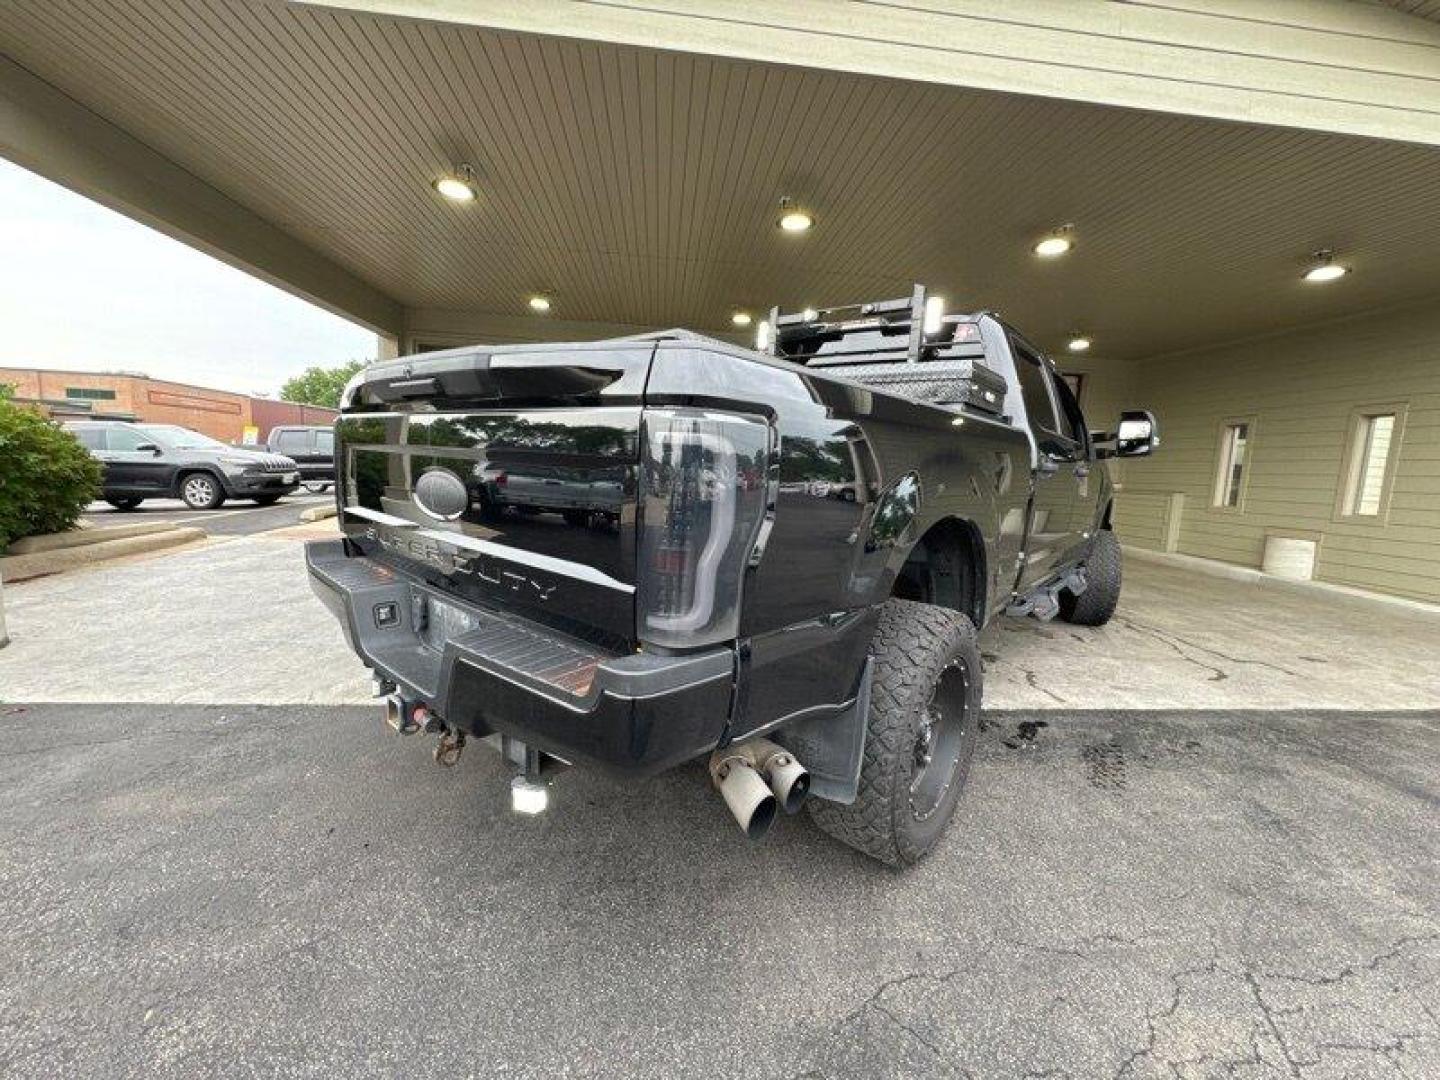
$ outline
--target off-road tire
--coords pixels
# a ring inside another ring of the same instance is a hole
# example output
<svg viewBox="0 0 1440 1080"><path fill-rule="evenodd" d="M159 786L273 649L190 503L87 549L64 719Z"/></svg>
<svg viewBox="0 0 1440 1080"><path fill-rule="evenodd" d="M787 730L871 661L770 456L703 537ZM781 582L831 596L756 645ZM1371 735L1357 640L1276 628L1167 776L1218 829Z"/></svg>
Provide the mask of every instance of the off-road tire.
<svg viewBox="0 0 1440 1080"><path fill-rule="evenodd" d="M225 500L225 492L219 480L210 473L202 472L194 472L183 475L179 481L180 497L191 510L209 510L219 507ZM201 489L208 482L208 497L202 496Z"/></svg>
<svg viewBox="0 0 1440 1080"><path fill-rule="evenodd" d="M562 511L562 516L567 525L574 527L584 527L588 525L591 516L589 511L577 509L567 509Z"/></svg>
<svg viewBox="0 0 1440 1080"><path fill-rule="evenodd" d="M953 610L895 598L884 603L869 651L874 663L865 747L857 798L850 806L812 797L808 802L812 818L822 830L850 846L887 864L907 867L931 852L953 815L968 774L978 735L983 678L975 627L967 617ZM928 814L916 815L912 785L919 768L916 752L924 714L942 677L948 668L960 669L966 681L958 752L944 792Z"/></svg>
<svg viewBox="0 0 1440 1080"><path fill-rule="evenodd" d="M282 496L279 494L270 493L261 495L253 496L252 500L257 506L264 507L275 505Z"/></svg>
<svg viewBox="0 0 1440 1080"><path fill-rule="evenodd" d="M1064 589L1059 595L1060 617L1069 623L1086 626L1101 626L1109 621L1117 608L1122 582L1122 554L1119 542L1112 530L1104 529L1095 534L1090 553L1085 562L1088 587L1078 596Z"/></svg>
<svg viewBox="0 0 1440 1080"><path fill-rule="evenodd" d="M123 498L107 498L103 500L117 510L122 511L131 511L139 507L143 501L143 497L125 497Z"/></svg>

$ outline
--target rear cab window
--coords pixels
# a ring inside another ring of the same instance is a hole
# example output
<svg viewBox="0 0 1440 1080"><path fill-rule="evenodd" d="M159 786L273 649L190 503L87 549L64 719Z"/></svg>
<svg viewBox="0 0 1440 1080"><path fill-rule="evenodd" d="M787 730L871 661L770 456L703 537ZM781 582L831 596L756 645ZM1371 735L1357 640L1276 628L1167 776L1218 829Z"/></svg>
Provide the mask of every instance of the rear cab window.
<svg viewBox="0 0 1440 1080"><path fill-rule="evenodd" d="M66 429L87 449L93 451L102 451L105 449L104 430L97 428L70 427Z"/></svg>
<svg viewBox="0 0 1440 1080"><path fill-rule="evenodd" d="M275 441L275 448L281 453L305 453L309 450L311 432L304 430L298 429L280 430Z"/></svg>
<svg viewBox="0 0 1440 1080"><path fill-rule="evenodd" d="M1012 332L1009 338L1028 422L1040 451L1050 456L1076 460L1083 458L1086 445L1078 405L1060 380L1056 379L1041 355Z"/></svg>

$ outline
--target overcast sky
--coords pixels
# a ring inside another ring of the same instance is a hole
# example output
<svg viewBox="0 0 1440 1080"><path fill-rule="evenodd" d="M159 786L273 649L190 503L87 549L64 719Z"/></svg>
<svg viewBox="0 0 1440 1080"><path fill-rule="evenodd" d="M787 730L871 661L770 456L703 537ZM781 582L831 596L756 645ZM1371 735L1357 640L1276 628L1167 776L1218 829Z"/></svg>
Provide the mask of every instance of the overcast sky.
<svg viewBox="0 0 1440 1080"><path fill-rule="evenodd" d="M326 366L375 356L376 335L5 161L0 161L0 366L50 367L77 370L122 370L247 393L273 393L289 377L312 365Z"/></svg>

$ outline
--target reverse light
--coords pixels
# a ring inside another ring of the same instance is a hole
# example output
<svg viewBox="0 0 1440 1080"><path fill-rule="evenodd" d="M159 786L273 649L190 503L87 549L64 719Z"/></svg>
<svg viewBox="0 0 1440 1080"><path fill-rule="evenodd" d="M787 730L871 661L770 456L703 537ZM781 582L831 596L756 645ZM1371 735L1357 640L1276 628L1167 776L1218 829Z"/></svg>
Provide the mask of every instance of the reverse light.
<svg viewBox="0 0 1440 1080"><path fill-rule="evenodd" d="M511 794L512 810L517 813L533 816L544 812L548 807L548 787L544 782L521 775L513 777L511 783Z"/></svg>
<svg viewBox="0 0 1440 1080"><path fill-rule="evenodd" d="M771 327L768 321L762 321L757 328L756 339L756 350L760 352L768 352L771 340Z"/></svg>
<svg viewBox="0 0 1440 1080"><path fill-rule="evenodd" d="M646 409L639 554L638 627L642 641L668 648L690 648L733 639L738 631L741 581L767 508L770 429L762 418L694 409Z"/></svg>

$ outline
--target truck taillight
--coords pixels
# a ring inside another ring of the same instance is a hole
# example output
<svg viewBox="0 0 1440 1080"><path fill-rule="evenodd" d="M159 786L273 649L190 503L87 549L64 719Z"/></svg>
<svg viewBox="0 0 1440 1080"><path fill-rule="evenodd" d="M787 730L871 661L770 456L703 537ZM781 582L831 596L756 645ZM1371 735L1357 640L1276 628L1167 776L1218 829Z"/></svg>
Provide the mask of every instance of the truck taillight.
<svg viewBox="0 0 1440 1080"><path fill-rule="evenodd" d="M731 639L737 636L742 578L766 511L766 484L752 481L767 474L770 451L770 429L763 419L735 414L680 408L645 410L645 447L639 551L638 600L639 637L646 642L670 648L688 648Z"/></svg>

